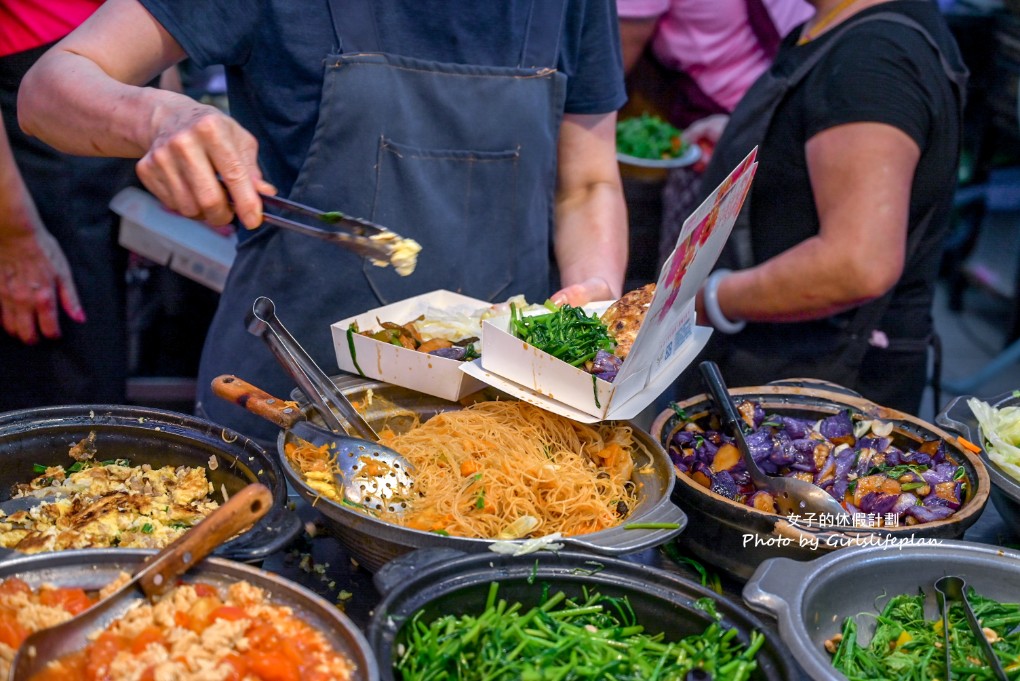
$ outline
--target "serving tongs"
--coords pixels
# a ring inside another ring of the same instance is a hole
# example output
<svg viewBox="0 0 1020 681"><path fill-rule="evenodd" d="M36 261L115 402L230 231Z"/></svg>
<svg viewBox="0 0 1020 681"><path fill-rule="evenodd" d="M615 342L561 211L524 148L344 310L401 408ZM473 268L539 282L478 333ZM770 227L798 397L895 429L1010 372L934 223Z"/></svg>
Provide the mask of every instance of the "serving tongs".
<svg viewBox="0 0 1020 681"><path fill-rule="evenodd" d="M256 299L246 321L248 332L263 339L280 363L295 381L322 419L326 429L302 420L296 421L290 430L297 436L316 446L326 445L334 455L338 469L337 483L347 501L378 509L385 508L396 513L402 512L413 493L413 465L397 452L379 443L379 435L293 337L276 315L275 305L271 299L263 296Z"/></svg>
<svg viewBox="0 0 1020 681"><path fill-rule="evenodd" d="M986 637L969 601L966 593L967 585L963 578L956 576L946 576L939 579L934 583L934 587L941 612L943 627L943 640L946 670L946 681L951 681L952 676L951 645L949 611L951 602L958 602L963 609L968 625L982 650L987 662L993 673L994 677L1000 681L1009 681L997 655Z"/></svg>
<svg viewBox="0 0 1020 681"><path fill-rule="evenodd" d="M264 211L264 222L308 236L336 243L353 252L376 261L390 263L397 244L402 238L391 230L369 221L347 215L338 211L324 212L306 205L276 196L260 194L264 205L277 211L309 218L313 224L295 220L273 212Z"/></svg>

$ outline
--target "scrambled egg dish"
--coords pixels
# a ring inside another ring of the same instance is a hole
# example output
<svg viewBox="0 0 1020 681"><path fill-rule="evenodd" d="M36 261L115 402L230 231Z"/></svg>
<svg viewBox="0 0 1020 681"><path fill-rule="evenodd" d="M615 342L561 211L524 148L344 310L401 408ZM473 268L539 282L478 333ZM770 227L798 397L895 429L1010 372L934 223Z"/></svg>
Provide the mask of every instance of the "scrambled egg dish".
<svg viewBox="0 0 1020 681"><path fill-rule="evenodd" d="M0 510L0 546L31 554L48 551L98 547L162 548L203 519L219 505L209 497L213 490L203 467L170 467L154 468L149 465L131 466L128 460L94 461L91 452L66 469L62 466L38 467L39 475L28 484L18 486L15 497L41 497L40 504L7 516Z"/></svg>

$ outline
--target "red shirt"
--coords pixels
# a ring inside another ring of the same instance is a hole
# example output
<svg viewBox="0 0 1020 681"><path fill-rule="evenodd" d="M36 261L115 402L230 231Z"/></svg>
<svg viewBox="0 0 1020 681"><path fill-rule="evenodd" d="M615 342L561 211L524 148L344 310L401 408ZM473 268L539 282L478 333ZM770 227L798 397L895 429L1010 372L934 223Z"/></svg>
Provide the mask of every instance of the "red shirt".
<svg viewBox="0 0 1020 681"><path fill-rule="evenodd" d="M103 0L0 0L0 57L20 52L53 42L65 36L89 17L102 4Z"/></svg>

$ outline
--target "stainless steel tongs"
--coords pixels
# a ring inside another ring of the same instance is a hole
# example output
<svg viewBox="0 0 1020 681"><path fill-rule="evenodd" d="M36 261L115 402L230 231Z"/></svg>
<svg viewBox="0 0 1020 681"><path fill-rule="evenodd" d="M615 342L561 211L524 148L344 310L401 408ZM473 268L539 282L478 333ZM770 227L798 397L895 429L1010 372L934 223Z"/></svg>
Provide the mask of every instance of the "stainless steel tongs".
<svg viewBox="0 0 1020 681"><path fill-rule="evenodd" d="M395 247L403 239L391 230L366 220L353 217L337 211L325 212L290 200L275 196L260 194L264 205L277 211L299 215L311 219L315 224L294 220L274 212L264 211L264 222L308 236L336 243L362 256L387 263L391 263Z"/></svg>

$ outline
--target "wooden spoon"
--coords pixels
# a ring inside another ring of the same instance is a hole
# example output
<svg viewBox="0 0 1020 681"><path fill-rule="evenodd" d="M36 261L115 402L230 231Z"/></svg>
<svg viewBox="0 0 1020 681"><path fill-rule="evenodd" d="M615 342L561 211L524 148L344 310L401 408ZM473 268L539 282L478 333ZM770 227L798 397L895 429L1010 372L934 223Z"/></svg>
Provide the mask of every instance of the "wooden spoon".
<svg viewBox="0 0 1020 681"><path fill-rule="evenodd" d="M50 662L84 648L89 641L88 634L103 628L121 614L134 599L136 589L140 589L149 599L154 599L176 584L178 578L222 543L253 524L269 511L273 503L272 493L265 485L254 483L242 489L198 524L145 562L130 580L109 596L78 615L60 624L31 634L20 647L11 666L9 681L28 681ZM87 561L87 554L83 554L83 562Z"/></svg>

